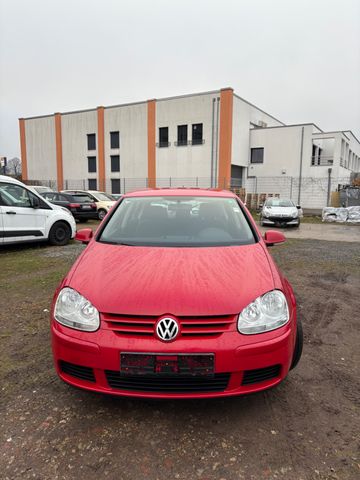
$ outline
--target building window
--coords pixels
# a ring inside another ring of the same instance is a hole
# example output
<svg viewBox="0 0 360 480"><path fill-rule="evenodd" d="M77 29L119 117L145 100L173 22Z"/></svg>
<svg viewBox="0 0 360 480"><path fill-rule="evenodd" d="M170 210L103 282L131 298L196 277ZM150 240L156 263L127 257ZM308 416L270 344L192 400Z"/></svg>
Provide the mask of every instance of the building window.
<svg viewBox="0 0 360 480"><path fill-rule="evenodd" d="M178 125L177 130L177 144L178 146L182 146L187 145L188 141L188 126L186 125Z"/></svg>
<svg viewBox="0 0 360 480"><path fill-rule="evenodd" d="M94 133L92 134L87 134L87 146L88 150L96 150L96 134Z"/></svg>
<svg viewBox="0 0 360 480"><path fill-rule="evenodd" d="M87 156L88 162L88 172L91 173L96 173L96 157L94 156L89 156L88 158Z"/></svg>
<svg viewBox="0 0 360 480"><path fill-rule="evenodd" d="M199 124L193 124L192 127L192 145L198 145L203 143L203 124L201 123Z"/></svg>
<svg viewBox="0 0 360 480"><path fill-rule="evenodd" d="M120 140L119 137L119 131L113 131L115 132L110 132L110 145L112 149L118 149L119 147Z"/></svg>
<svg viewBox="0 0 360 480"><path fill-rule="evenodd" d="M111 172L120 172L120 156L118 155L112 155L110 156L111 160Z"/></svg>
<svg viewBox="0 0 360 480"><path fill-rule="evenodd" d="M88 179L88 189L91 190L97 190L97 179Z"/></svg>
<svg viewBox="0 0 360 480"><path fill-rule="evenodd" d="M111 192L114 194L119 194L121 193L120 186L120 179L111 179Z"/></svg>
<svg viewBox="0 0 360 480"><path fill-rule="evenodd" d="M264 148L260 147L262 148L251 148L251 163L255 163L253 164L259 163L263 163L264 159Z"/></svg>
<svg viewBox="0 0 360 480"><path fill-rule="evenodd" d="M168 135L168 127L160 127L159 130L159 147L167 147L169 146Z"/></svg>

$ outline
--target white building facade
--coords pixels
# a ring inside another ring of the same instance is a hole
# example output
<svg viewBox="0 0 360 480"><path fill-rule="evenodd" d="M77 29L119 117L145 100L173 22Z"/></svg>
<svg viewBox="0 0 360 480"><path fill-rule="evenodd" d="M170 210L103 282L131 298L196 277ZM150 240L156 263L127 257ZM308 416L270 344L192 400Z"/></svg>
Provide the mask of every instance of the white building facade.
<svg viewBox="0 0 360 480"><path fill-rule="evenodd" d="M24 180L50 182L60 190L64 188L77 188L105 190L113 194L146 187L191 186L227 188L241 186L254 193L276 194L298 196L304 179L310 178L336 181L340 178L348 181L352 172L360 172L360 143L350 131L338 132L324 132L314 124L288 125L236 95L230 87L220 90L113 106L20 119L20 138Z"/></svg>

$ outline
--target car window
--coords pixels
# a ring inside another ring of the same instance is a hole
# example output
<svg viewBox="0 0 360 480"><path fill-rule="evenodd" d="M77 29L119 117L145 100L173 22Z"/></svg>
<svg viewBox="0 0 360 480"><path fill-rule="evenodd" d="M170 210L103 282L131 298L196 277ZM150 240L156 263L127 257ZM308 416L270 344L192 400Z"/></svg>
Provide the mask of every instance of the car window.
<svg viewBox="0 0 360 480"><path fill-rule="evenodd" d="M46 192L48 193L44 193L43 196L45 198L51 202L52 201L57 200L57 195L53 192Z"/></svg>
<svg viewBox="0 0 360 480"><path fill-rule="evenodd" d="M19 185L14 184L0 183L0 193L3 204L8 206L17 207L27 207L31 208L30 195L33 195L27 190Z"/></svg>
<svg viewBox="0 0 360 480"><path fill-rule="evenodd" d="M58 195L58 200L62 202L69 202L69 198L63 195L59 194Z"/></svg>
<svg viewBox="0 0 360 480"><path fill-rule="evenodd" d="M182 196L178 197L166 196L155 196L153 197L132 197L123 199L105 226L98 240L107 243L135 245L177 246L182 247L239 245L255 243L255 238L245 215L236 199L229 197L198 197Z"/></svg>

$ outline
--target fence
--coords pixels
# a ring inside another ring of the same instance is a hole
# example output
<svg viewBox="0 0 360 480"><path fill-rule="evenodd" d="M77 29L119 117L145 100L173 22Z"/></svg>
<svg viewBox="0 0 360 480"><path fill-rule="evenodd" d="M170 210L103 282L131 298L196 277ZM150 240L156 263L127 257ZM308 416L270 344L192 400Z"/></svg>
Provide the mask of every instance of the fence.
<svg viewBox="0 0 360 480"><path fill-rule="evenodd" d="M278 177L250 177L243 179L232 179L230 184L223 178L216 186L210 177L170 177L153 179L145 178L128 178L106 179L103 189L109 193L125 193L150 187L155 185L162 188L181 187L209 188L216 187L234 190L251 208L257 208L267 197L275 196L287 198L307 209L320 209L330 204L332 193L338 191L341 186L349 184L349 178L323 177L303 177L300 182L298 177L280 176ZM97 179L65 179L64 184L64 189L69 190L92 190L101 189ZM55 180L29 180L25 183L46 185L55 190L58 188Z"/></svg>

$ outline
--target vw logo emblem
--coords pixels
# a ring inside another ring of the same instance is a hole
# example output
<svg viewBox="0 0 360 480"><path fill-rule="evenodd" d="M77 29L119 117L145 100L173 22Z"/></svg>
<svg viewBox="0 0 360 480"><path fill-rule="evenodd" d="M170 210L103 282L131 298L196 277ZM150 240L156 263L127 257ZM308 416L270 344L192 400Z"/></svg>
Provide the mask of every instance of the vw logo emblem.
<svg viewBox="0 0 360 480"><path fill-rule="evenodd" d="M177 336L179 332L179 326L178 322L174 319L169 317L165 317L167 318L163 318L157 323L156 328L156 333L160 340L165 341L170 341L174 340Z"/></svg>

